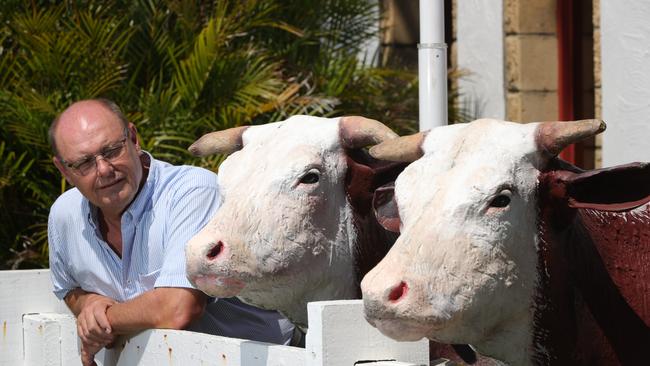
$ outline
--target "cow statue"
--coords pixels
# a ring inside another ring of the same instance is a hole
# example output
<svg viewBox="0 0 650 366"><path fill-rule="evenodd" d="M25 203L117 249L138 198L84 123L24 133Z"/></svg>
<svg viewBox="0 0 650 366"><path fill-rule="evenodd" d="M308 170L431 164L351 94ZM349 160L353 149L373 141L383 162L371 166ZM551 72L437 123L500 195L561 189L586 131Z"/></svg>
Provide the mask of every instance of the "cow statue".
<svg viewBox="0 0 650 366"><path fill-rule="evenodd" d="M363 147L398 137L389 128L377 121L359 117L323 118L311 116L294 116L284 121L259 126L239 127L207 134L192 145L189 151L200 156L221 153L231 154L220 166L218 179L224 203L209 224L186 245L187 276L197 288L214 297L238 297L246 302L259 307L280 311L303 330L307 328L307 303L313 301L361 298L359 284L363 276L380 261L398 236L384 229L377 221L372 210L373 193L376 188L394 180L407 164L381 162L369 156ZM439 357L461 362L484 361L466 345L447 345L432 343L431 353L434 358Z"/></svg>
<svg viewBox="0 0 650 366"><path fill-rule="evenodd" d="M424 337L446 343L470 343L481 353L514 365L631 365L650 364L650 247L650 164L637 163L585 172L557 158L557 154L568 145L603 131L606 124L597 120L521 124L482 118L470 123L447 126L385 142L372 148L369 153L377 158L398 161L414 161L400 175L393 186L376 189L375 212L385 228L401 231L401 235L385 258L365 276L361 284L366 319L383 333L398 340L416 340Z"/></svg>
<svg viewBox="0 0 650 366"><path fill-rule="evenodd" d="M397 137L395 133L380 122L360 117L324 118L309 116L294 116L284 121L256 126L246 126L210 133L200 138L190 147L190 151L201 156L217 153L232 153L220 166L218 180L224 203L209 224L188 243L186 250L188 279L200 290L215 297L237 296L248 303L268 309L278 310L302 328L307 326L307 301L360 298L359 281L386 253L398 236L378 225L372 211L372 198L375 187L395 179L406 164L383 163L371 158L362 147Z"/></svg>

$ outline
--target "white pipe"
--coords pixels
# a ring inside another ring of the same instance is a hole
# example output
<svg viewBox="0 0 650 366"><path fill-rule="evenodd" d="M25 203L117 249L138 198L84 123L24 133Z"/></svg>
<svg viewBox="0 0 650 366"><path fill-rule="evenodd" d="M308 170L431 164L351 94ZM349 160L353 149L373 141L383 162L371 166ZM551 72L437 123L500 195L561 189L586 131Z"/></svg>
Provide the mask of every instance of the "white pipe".
<svg viewBox="0 0 650 366"><path fill-rule="evenodd" d="M447 107L447 46L444 39L444 0L420 0L420 42L418 46L419 84L419 130L427 130L437 126L442 126L448 124Z"/></svg>

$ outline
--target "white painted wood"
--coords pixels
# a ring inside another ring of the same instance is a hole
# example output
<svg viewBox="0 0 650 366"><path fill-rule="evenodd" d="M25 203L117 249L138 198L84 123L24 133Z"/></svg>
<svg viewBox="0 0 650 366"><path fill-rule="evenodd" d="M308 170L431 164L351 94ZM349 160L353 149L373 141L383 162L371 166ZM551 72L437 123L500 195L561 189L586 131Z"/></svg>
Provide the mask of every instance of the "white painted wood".
<svg viewBox="0 0 650 366"><path fill-rule="evenodd" d="M650 17L650 0L601 0L601 51L602 69L601 73L602 87L602 116L607 125L607 130L603 135L602 159L604 167L638 161L650 161L650 29L648 21Z"/></svg>
<svg viewBox="0 0 650 366"><path fill-rule="evenodd" d="M159 329L145 331L128 338L121 339L114 349L106 350L104 355L97 357L98 364L103 366L152 365L210 365L221 366L226 365L275 366L301 366L305 364L304 350L294 347L273 345L265 343L210 335L185 331Z"/></svg>
<svg viewBox="0 0 650 366"><path fill-rule="evenodd" d="M359 361L386 360L393 360L418 364L428 364L428 340L423 340L416 342L397 342L383 335L376 329L367 323L364 318L362 300L340 300L334 301L313 302L308 304L309 329L306 340L307 362L308 366L351 365Z"/></svg>
<svg viewBox="0 0 650 366"><path fill-rule="evenodd" d="M53 295L49 275L49 270L22 270L18 271L0 271L0 365L14 366L23 364L23 315L33 313L52 312L65 314L69 312L65 305Z"/></svg>
<svg viewBox="0 0 650 366"><path fill-rule="evenodd" d="M347 301L330 301L309 304L309 324L314 327L308 332L306 349L271 344L176 330L148 330L129 337L120 338L113 349L101 351L95 358L99 366L151 365L195 365L300 366L310 365L327 366L352 365L358 361L377 360L374 366L411 366L428 364L428 341L398 343L382 335L363 319L362 300ZM0 320L2 327L0 342L0 365L22 365L73 366L80 365L79 348L75 319L62 302L52 295L48 269L35 271L0 271Z"/></svg>
<svg viewBox="0 0 650 366"><path fill-rule="evenodd" d="M360 366L421 366L416 364L412 363L396 361L380 361L376 362L365 363ZM453 366L457 364L452 361L447 360L436 360L430 362L429 366Z"/></svg>
<svg viewBox="0 0 650 366"><path fill-rule="evenodd" d="M226 365L275 366L305 366L305 350L294 347L273 345L264 343L183 331L158 329L145 331L130 337L123 337L118 340L114 348L102 351L95 357L99 366L156 365L208 365L222 366ZM72 366L81 364L77 339L75 318L71 315L63 314L33 314L25 316L25 366Z"/></svg>
<svg viewBox="0 0 650 366"><path fill-rule="evenodd" d="M29 366L59 366L61 362L60 327L58 323L42 319L42 316L38 314L24 316L24 337L25 357L24 365Z"/></svg>
<svg viewBox="0 0 650 366"><path fill-rule="evenodd" d="M428 365L428 342L396 342L383 336L363 320L361 300L351 301L335 301L310 304L310 324L314 324L313 315L326 322L308 334L306 350L298 348L176 330L148 330L129 337L120 338L113 349L104 350L95 357L99 366L153 365L212 365L287 366L322 365L331 366L345 364L353 365L357 361L379 360L372 365L381 366L407 366ZM80 364L75 322L74 316L66 314L32 314L25 317L25 343L26 365L68 366Z"/></svg>
<svg viewBox="0 0 650 366"><path fill-rule="evenodd" d="M501 119L505 119L506 106L504 58L503 0L457 0L457 51L458 67L471 74L462 78L458 82L463 103L477 109L477 117L487 117Z"/></svg>
<svg viewBox="0 0 650 366"><path fill-rule="evenodd" d="M377 361L379 362L375 362L365 363L361 365L363 366L422 366L412 363L403 362L395 361Z"/></svg>
<svg viewBox="0 0 650 366"><path fill-rule="evenodd" d="M50 313L43 313L39 314L28 314L23 317L24 345L24 366L50 366L71 365L69 366L81 365L79 353L79 346L77 340L76 323L73 315Z"/></svg>

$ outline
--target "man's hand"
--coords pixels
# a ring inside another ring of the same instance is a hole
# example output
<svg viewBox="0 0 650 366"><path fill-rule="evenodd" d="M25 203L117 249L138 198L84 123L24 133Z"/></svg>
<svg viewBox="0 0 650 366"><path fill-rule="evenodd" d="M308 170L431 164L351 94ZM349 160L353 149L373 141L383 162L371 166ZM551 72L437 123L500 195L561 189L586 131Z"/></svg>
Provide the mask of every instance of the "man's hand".
<svg viewBox="0 0 650 366"><path fill-rule="evenodd" d="M111 325L106 315L107 308L116 303L113 299L93 293L86 298L80 312L77 317L77 326L78 334L84 344L91 348L99 347L100 349L106 345L114 341L114 337Z"/></svg>
<svg viewBox="0 0 650 366"><path fill-rule="evenodd" d="M82 365L85 366L95 366L97 365L94 359L95 354L99 352L101 349L101 347L94 347L87 345L86 344L82 342L81 351L81 357Z"/></svg>
<svg viewBox="0 0 650 366"><path fill-rule="evenodd" d="M96 366L96 362L94 361L94 357L103 347L110 348L114 347L114 341L104 346L93 346L86 344L82 342L81 347L81 360L83 366Z"/></svg>
<svg viewBox="0 0 650 366"><path fill-rule="evenodd" d="M81 289L74 289L67 294L64 300L68 306L77 318L77 331L82 344L81 351L82 365L87 366L94 365L94 356L102 348L114 342L115 336L111 325L107 317L106 312L109 307L117 302L112 299L95 293L87 292Z"/></svg>
<svg viewBox="0 0 650 366"><path fill-rule="evenodd" d="M81 351L82 366L95 366L94 356L104 347L114 342L116 337L112 332L112 328L107 318L106 313L107 309L116 302L112 299L100 295L90 294L84 301L83 307L77 317L77 328L79 336L82 342Z"/></svg>

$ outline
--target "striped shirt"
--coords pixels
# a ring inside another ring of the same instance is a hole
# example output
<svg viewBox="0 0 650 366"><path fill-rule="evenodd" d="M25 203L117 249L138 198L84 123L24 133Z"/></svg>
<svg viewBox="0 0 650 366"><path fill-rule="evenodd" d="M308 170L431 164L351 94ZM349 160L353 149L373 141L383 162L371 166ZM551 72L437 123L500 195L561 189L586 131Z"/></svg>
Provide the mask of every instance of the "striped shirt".
<svg viewBox="0 0 650 366"><path fill-rule="evenodd" d="M77 288L96 293L124 302L156 287L170 287L193 288L186 276L184 246L214 215L221 202L216 175L205 169L189 166L175 166L150 157L150 169L145 183L133 201L123 214L121 220L123 246L121 259L102 238L97 220L98 208L92 205L75 187L62 194L51 207L48 224L49 255L54 294L62 300L69 291ZM244 304L236 299L218 299L211 298L201 319L191 326L190 330L226 336L288 345L293 332L293 324L276 312L264 310Z"/></svg>

